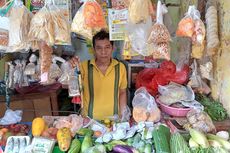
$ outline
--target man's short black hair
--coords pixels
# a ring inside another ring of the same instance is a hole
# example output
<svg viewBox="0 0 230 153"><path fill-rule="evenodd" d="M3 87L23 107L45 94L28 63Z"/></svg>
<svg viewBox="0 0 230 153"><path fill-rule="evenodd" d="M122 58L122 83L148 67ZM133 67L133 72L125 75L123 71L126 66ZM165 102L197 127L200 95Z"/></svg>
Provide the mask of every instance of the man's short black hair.
<svg viewBox="0 0 230 153"><path fill-rule="evenodd" d="M109 41L109 33L104 30L102 30L100 31L93 36L93 46L95 49L95 41L97 40L101 40L108 39ZM113 47L113 41L110 41L110 42Z"/></svg>

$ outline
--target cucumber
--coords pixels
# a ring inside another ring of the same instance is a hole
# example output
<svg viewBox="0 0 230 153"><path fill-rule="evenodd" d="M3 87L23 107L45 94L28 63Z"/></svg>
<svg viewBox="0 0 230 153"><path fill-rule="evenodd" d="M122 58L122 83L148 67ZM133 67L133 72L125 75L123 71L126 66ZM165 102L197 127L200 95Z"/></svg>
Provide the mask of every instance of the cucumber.
<svg viewBox="0 0 230 153"><path fill-rule="evenodd" d="M157 153L170 153L169 141L170 139L170 132L169 128L166 127L162 125L160 125L159 128L154 130L153 133L153 141L155 146L156 152Z"/></svg>
<svg viewBox="0 0 230 153"><path fill-rule="evenodd" d="M80 140L76 139L74 139L71 143L70 149L69 149L68 153L79 153L81 148L81 144Z"/></svg>
<svg viewBox="0 0 230 153"><path fill-rule="evenodd" d="M180 133L176 132L177 133L172 134L170 141L171 151L171 153L191 153L186 141L185 141L183 137Z"/></svg>

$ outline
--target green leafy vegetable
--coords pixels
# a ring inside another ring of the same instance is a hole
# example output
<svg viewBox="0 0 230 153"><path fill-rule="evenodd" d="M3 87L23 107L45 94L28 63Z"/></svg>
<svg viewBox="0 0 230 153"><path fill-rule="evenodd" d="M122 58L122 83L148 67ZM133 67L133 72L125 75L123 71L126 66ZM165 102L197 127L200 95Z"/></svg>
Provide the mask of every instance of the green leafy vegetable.
<svg viewBox="0 0 230 153"><path fill-rule="evenodd" d="M213 99L206 96L202 94L196 94L196 100L200 102L204 107L204 111L208 113L208 114L211 118L212 120L217 121L222 121L227 119L228 117L227 111L226 110L220 102L216 101Z"/></svg>

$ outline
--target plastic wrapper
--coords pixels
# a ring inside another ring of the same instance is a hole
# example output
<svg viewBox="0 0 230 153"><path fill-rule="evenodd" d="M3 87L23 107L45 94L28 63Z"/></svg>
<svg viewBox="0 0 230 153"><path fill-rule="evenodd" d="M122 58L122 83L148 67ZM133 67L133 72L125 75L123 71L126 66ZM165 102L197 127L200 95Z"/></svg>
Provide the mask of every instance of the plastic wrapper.
<svg viewBox="0 0 230 153"><path fill-rule="evenodd" d="M150 0L130 0L129 3L129 9L128 7L129 13L129 17L132 23L134 24L143 23L143 22L145 23L148 19L148 18L150 15L149 9L151 2Z"/></svg>
<svg viewBox="0 0 230 153"><path fill-rule="evenodd" d="M58 8L53 1L48 2L50 3L46 2L45 6L35 14L31 21L31 23L29 35L32 42L35 43L32 41L45 41L47 44L51 46L55 44L71 44L70 29L70 25L69 23L64 16L64 14ZM36 49L36 45L34 45L35 47Z"/></svg>
<svg viewBox="0 0 230 153"><path fill-rule="evenodd" d="M72 72L69 77L68 86L69 96L72 97L80 96L81 95L80 92L79 80L78 75L75 74L73 69Z"/></svg>
<svg viewBox="0 0 230 153"><path fill-rule="evenodd" d="M8 49L7 48L9 40L9 32L6 30L0 29L0 51L4 51Z"/></svg>
<svg viewBox="0 0 230 153"><path fill-rule="evenodd" d="M9 42L7 52L26 52L29 50L30 46L28 42L29 42L28 35L30 26L30 22L32 17L32 15L23 4L23 2L19 0L15 0L14 4L10 11L9 20L10 24L9 35Z"/></svg>
<svg viewBox="0 0 230 153"><path fill-rule="evenodd" d="M9 72L8 77L6 81L6 84L8 88L13 89L14 89L14 81L13 76L14 72L15 68L14 70L14 64L13 66L12 62L9 62L7 63L9 67Z"/></svg>
<svg viewBox="0 0 230 153"><path fill-rule="evenodd" d="M91 40L92 40L93 34L93 30L85 25L85 19L83 15L83 4L79 9L74 17L73 21L71 25L71 31L83 36L88 39Z"/></svg>
<svg viewBox="0 0 230 153"><path fill-rule="evenodd" d="M15 124L19 122L21 122L22 117L22 113L24 113L20 110L18 110L14 111L10 109L7 109L4 115L0 120L0 125L6 125Z"/></svg>
<svg viewBox="0 0 230 153"><path fill-rule="evenodd" d="M59 78L62 74L62 72L58 65L57 65L55 57L53 57L53 61L50 67L49 74L49 79L55 80Z"/></svg>
<svg viewBox="0 0 230 153"><path fill-rule="evenodd" d="M195 98L194 93L191 88L171 82L173 83L168 84L170 85L163 86L159 86L158 88L159 94L160 92L159 100L163 103L167 105L170 105L178 102L185 101L193 101Z"/></svg>
<svg viewBox="0 0 230 153"><path fill-rule="evenodd" d="M200 18L196 16L196 17L194 21L195 26L194 28L194 32L192 38L192 40L193 44L197 44L202 45L204 42L206 30L205 31L205 26L201 19Z"/></svg>
<svg viewBox="0 0 230 153"><path fill-rule="evenodd" d="M85 24L88 27L93 28L97 27L95 28L105 28L106 26L106 22L104 16L103 11L99 4L94 0L86 0L86 1L83 5L83 13Z"/></svg>
<svg viewBox="0 0 230 153"><path fill-rule="evenodd" d="M215 132L216 130L214 125L211 119L207 113L203 111L199 110L194 110L194 109L190 111L187 114L187 118L189 122L192 127L192 128L196 129L205 133Z"/></svg>
<svg viewBox="0 0 230 153"><path fill-rule="evenodd" d="M170 41L170 35L168 30L166 26L163 24L156 23L156 25L155 23L152 27L152 30L150 36L148 40L149 43L153 42L154 43L165 43Z"/></svg>
<svg viewBox="0 0 230 153"><path fill-rule="evenodd" d="M189 79L189 83L188 84L194 89L201 93L209 94L211 91L211 90L207 84L201 79L201 76L199 72L198 73L198 68L196 60L195 59L192 65L191 64L192 72L192 73Z"/></svg>
<svg viewBox="0 0 230 153"><path fill-rule="evenodd" d="M112 4L112 8L115 9L119 9L117 10L122 9L128 8L129 4L129 0L111 0Z"/></svg>
<svg viewBox="0 0 230 153"><path fill-rule="evenodd" d="M79 9L74 17L71 27L71 31L83 36L88 39L92 40L93 34L94 33L101 30L102 28L106 28L107 27L105 19L103 13L103 11L99 4L94 0L86 0L82 6Z"/></svg>
<svg viewBox="0 0 230 153"><path fill-rule="evenodd" d="M38 11L34 16L31 21L29 35L31 41L45 41L48 45L52 46L55 42L54 35L55 31L54 30L54 23L52 19L52 17L47 7L44 7Z"/></svg>
<svg viewBox="0 0 230 153"><path fill-rule="evenodd" d="M71 71L72 68L70 64L68 63L70 62L64 62L61 66L62 75L61 76L58 80L61 84L66 85L68 85L69 75Z"/></svg>
<svg viewBox="0 0 230 153"><path fill-rule="evenodd" d="M128 106L126 106L122 112L121 117L121 122L125 122L130 120L131 112Z"/></svg>
<svg viewBox="0 0 230 153"><path fill-rule="evenodd" d="M217 10L214 6L210 6L207 10L205 15L207 30L207 54L210 56L214 55L214 53L215 55L218 48L220 41L219 42L218 31L218 21Z"/></svg>
<svg viewBox="0 0 230 153"><path fill-rule="evenodd" d="M204 44L205 46L204 42L203 44L199 45L201 44L193 44L192 47L192 51L191 55L192 57L197 59L201 59L204 53L204 46L205 48Z"/></svg>
<svg viewBox="0 0 230 153"><path fill-rule="evenodd" d="M170 60L170 46L168 42L164 42L162 43L154 44L153 47L154 48L153 51L152 55L154 59L165 59Z"/></svg>
<svg viewBox="0 0 230 153"><path fill-rule="evenodd" d="M137 90L136 89L135 95L132 102L133 108L133 117L136 122L147 121L154 122L158 122L160 119L160 113L161 115L159 108L158 108L156 103L154 97L153 97L148 93L146 89L142 87Z"/></svg>
<svg viewBox="0 0 230 153"><path fill-rule="evenodd" d="M146 22L147 23L133 24L132 22L128 21L127 27L127 34L131 43L132 51L135 53L137 53L144 56L148 56L152 54L153 48L153 46L147 42L148 38L151 28L152 22L151 17L149 17Z"/></svg>
<svg viewBox="0 0 230 153"><path fill-rule="evenodd" d="M41 42L39 45L40 49L40 54L41 70L41 83L45 83L45 84L49 82L48 74L49 72L52 61L52 55L53 51L52 47L48 46L45 42Z"/></svg>
<svg viewBox="0 0 230 153"><path fill-rule="evenodd" d="M170 41L170 36L169 32L167 28L163 23L163 15L167 13L168 11L166 6L161 4L160 0L159 2L158 0L157 9L157 19L156 23L152 26L152 29L149 37L148 40L149 43L156 43L154 44L162 43L166 43Z"/></svg>
<svg viewBox="0 0 230 153"><path fill-rule="evenodd" d="M170 47L169 43L170 39L170 34L167 28L163 23L163 15L168 12L166 6L161 4L161 1L158 1L157 8L157 19L156 23L152 26L152 29L150 35L148 39L148 43L153 43L150 45L153 45L153 52L152 54L154 59L165 59L170 60Z"/></svg>
<svg viewBox="0 0 230 153"><path fill-rule="evenodd" d="M32 54L29 59L30 64L29 62L25 68L24 73L26 75L35 75L36 69L36 65L33 63L37 61L37 59L36 55Z"/></svg>
<svg viewBox="0 0 230 153"><path fill-rule="evenodd" d="M211 63L210 61L204 64L200 65L200 70L202 78L209 79L207 80L212 80L213 78L211 74L213 67L212 61Z"/></svg>
<svg viewBox="0 0 230 153"><path fill-rule="evenodd" d="M194 20L193 19L192 14L194 10L193 6L189 6L189 9L184 18L179 22L177 32L176 30L176 34L177 36L188 37L192 37L194 32L195 26Z"/></svg>
<svg viewBox="0 0 230 153"><path fill-rule="evenodd" d="M67 20L62 11L56 7L55 4L53 4L54 6L51 7L51 11L50 11L54 25L54 34L55 44L60 45L70 45L71 43L71 37L70 24Z"/></svg>

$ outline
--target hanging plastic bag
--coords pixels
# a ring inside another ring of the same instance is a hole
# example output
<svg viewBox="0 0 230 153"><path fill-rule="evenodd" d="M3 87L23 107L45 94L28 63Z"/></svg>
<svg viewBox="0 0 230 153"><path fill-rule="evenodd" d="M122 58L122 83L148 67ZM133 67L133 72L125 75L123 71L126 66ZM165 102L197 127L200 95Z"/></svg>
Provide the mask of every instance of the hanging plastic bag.
<svg viewBox="0 0 230 153"><path fill-rule="evenodd" d="M151 29L152 21L150 16L149 16L146 22L147 23L133 24L132 22L128 21L127 28L127 34L131 43L132 50L134 53L132 54L136 54L137 53L144 56L147 56L151 55L153 50L153 46L151 44L147 43L148 37Z"/></svg>
<svg viewBox="0 0 230 153"><path fill-rule="evenodd" d="M14 89L14 74L15 68L13 64L11 63L13 62L8 62L7 65L9 66L8 77L6 81L6 84L8 88L13 89Z"/></svg>
<svg viewBox="0 0 230 153"><path fill-rule="evenodd" d="M73 22L71 26L71 31L83 36L88 39L92 40L93 34L94 33L101 30L102 28L106 28L107 27L103 12L103 11L99 4L94 0L86 0L82 6L80 7L75 16L73 20Z"/></svg>
<svg viewBox="0 0 230 153"><path fill-rule="evenodd" d="M192 57L197 59L201 59L204 53L205 44L203 43L204 44L199 45L201 44L193 44L192 47L192 51L191 55Z"/></svg>
<svg viewBox="0 0 230 153"><path fill-rule="evenodd" d="M207 84L201 79L201 76L199 72L198 74L198 66L196 61L195 59L192 65L191 64L192 72L192 73L189 79L189 83L188 84L195 90L196 90L201 93L209 94L211 91L211 90Z"/></svg>
<svg viewBox="0 0 230 153"><path fill-rule="evenodd" d="M69 78L69 74L70 74L72 68L70 64L68 63L70 62L66 62L66 61L62 63L61 68L62 74L60 78L58 79L58 83L59 82L64 85L68 85Z"/></svg>
<svg viewBox="0 0 230 153"><path fill-rule="evenodd" d="M149 5L152 3L148 0L130 0L129 2L129 6L128 11L129 9L129 15L130 21L134 24L145 23L148 19L150 15L149 9L150 7Z"/></svg>
<svg viewBox="0 0 230 153"><path fill-rule="evenodd" d="M69 95L70 97L74 97L81 96L79 82L78 75L76 74L74 69L73 69L69 77L68 86Z"/></svg>
<svg viewBox="0 0 230 153"><path fill-rule="evenodd" d="M186 37L192 37L194 32L195 26L194 20L193 19L192 14L194 10L194 6L189 6L189 7L188 11L183 19L179 22L177 32L176 30L176 34L177 36Z"/></svg>
<svg viewBox="0 0 230 153"><path fill-rule="evenodd" d="M195 44L202 45L204 42L206 30L205 32L205 26L203 22L202 21L199 16L195 15L194 16L194 25L195 23L194 33L192 37L192 41L194 45Z"/></svg>
<svg viewBox="0 0 230 153"><path fill-rule="evenodd" d="M12 6L14 2L15 1L10 1L5 4L5 5L0 8L0 50L1 52L5 52L7 49L8 44L9 40L9 32L10 26L9 19L8 15L9 17L9 11Z"/></svg>
<svg viewBox="0 0 230 153"><path fill-rule="evenodd" d="M36 70L36 65L34 64L37 60L37 59L36 55L32 54L29 59L29 62L25 68L24 73L26 75L34 75Z"/></svg>
<svg viewBox="0 0 230 153"><path fill-rule="evenodd" d="M148 121L153 122L157 122L160 120L160 116L161 114L159 108L158 108L156 103L154 97L151 96L144 87L140 87L142 88L137 89L135 93L135 95L132 102L133 108L133 117L136 122Z"/></svg>
<svg viewBox="0 0 230 153"><path fill-rule="evenodd" d="M169 43L170 39L170 35L168 30L166 26L163 23L163 15L168 12L166 6L161 4L161 1L158 1L157 8L157 19L156 23L152 26L152 29L150 35L148 39L148 43L152 43L151 44L153 47L153 54L152 54L154 59L165 59L170 60L170 47Z"/></svg>
<svg viewBox="0 0 230 153"><path fill-rule="evenodd" d="M43 8L38 11L33 17L31 21L29 35L31 41L45 41L48 45L52 46L55 42L54 34L55 32L54 25L53 27L54 23L52 17L47 7L47 3Z"/></svg>
<svg viewBox="0 0 230 153"><path fill-rule="evenodd" d="M156 22L152 27L151 33L148 40L149 43L156 43L154 44L163 43L168 43L170 40L170 36L169 32L167 28L163 23L163 15L167 13L168 11L166 6L161 4L161 1L158 1L157 8L157 20Z"/></svg>
<svg viewBox="0 0 230 153"><path fill-rule="evenodd" d="M67 20L63 13L56 5L54 0L52 0L51 4L48 5L49 10L52 17L52 18L54 25L54 34L55 44L58 45L71 45L71 37L70 24Z"/></svg>
<svg viewBox="0 0 230 153"><path fill-rule="evenodd" d="M26 52L29 50L30 46L28 42L29 42L28 35L30 26L30 22L32 17L32 13L28 12L30 11L24 6L22 1L20 0L15 0L14 4L10 11L9 16L9 22L10 26L9 33L9 42L8 46L9 46L6 52Z"/></svg>
<svg viewBox="0 0 230 153"><path fill-rule="evenodd" d="M76 33L90 40L92 40L93 35L93 31L92 28L86 27L85 23L85 19L83 15L83 9L84 3L79 9L74 17L73 21L71 25L71 31Z"/></svg>
<svg viewBox="0 0 230 153"><path fill-rule="evenodd" d="M40 42L42 43L39 43L40 50L40 54L41 70L41 83L44 84L48 84L49 82L49 78L48 76L50 68L52 62L52 58L53 48L49 46L44 42Z"/></svg>
<svg viewBox="0 0 230 153"><path fill-rule="evenodd" d="M0 29L0 51L1 51L5 52L3 51L7 50L7 48L9 40L9 32L6 30Z"/></svg>
<svg viewBox="0 0 230 153"><path fill-rule="evenodd" d="M100 5L94 0L88 0L82 5L84 5L83 10L83 15L85 19L85 25L90 28L106 28L106 22L104 16L103 11Z"/></svg>
<svg viewBox="0 0 230 153"><path fill-rule="evenodd" d="M50 67L49 74L49 78L53 80L55 80L59 78L62 74L62 72L58 65L57 66L57 61L59 61L58 57L53 56L52 63Z"/></svg>

